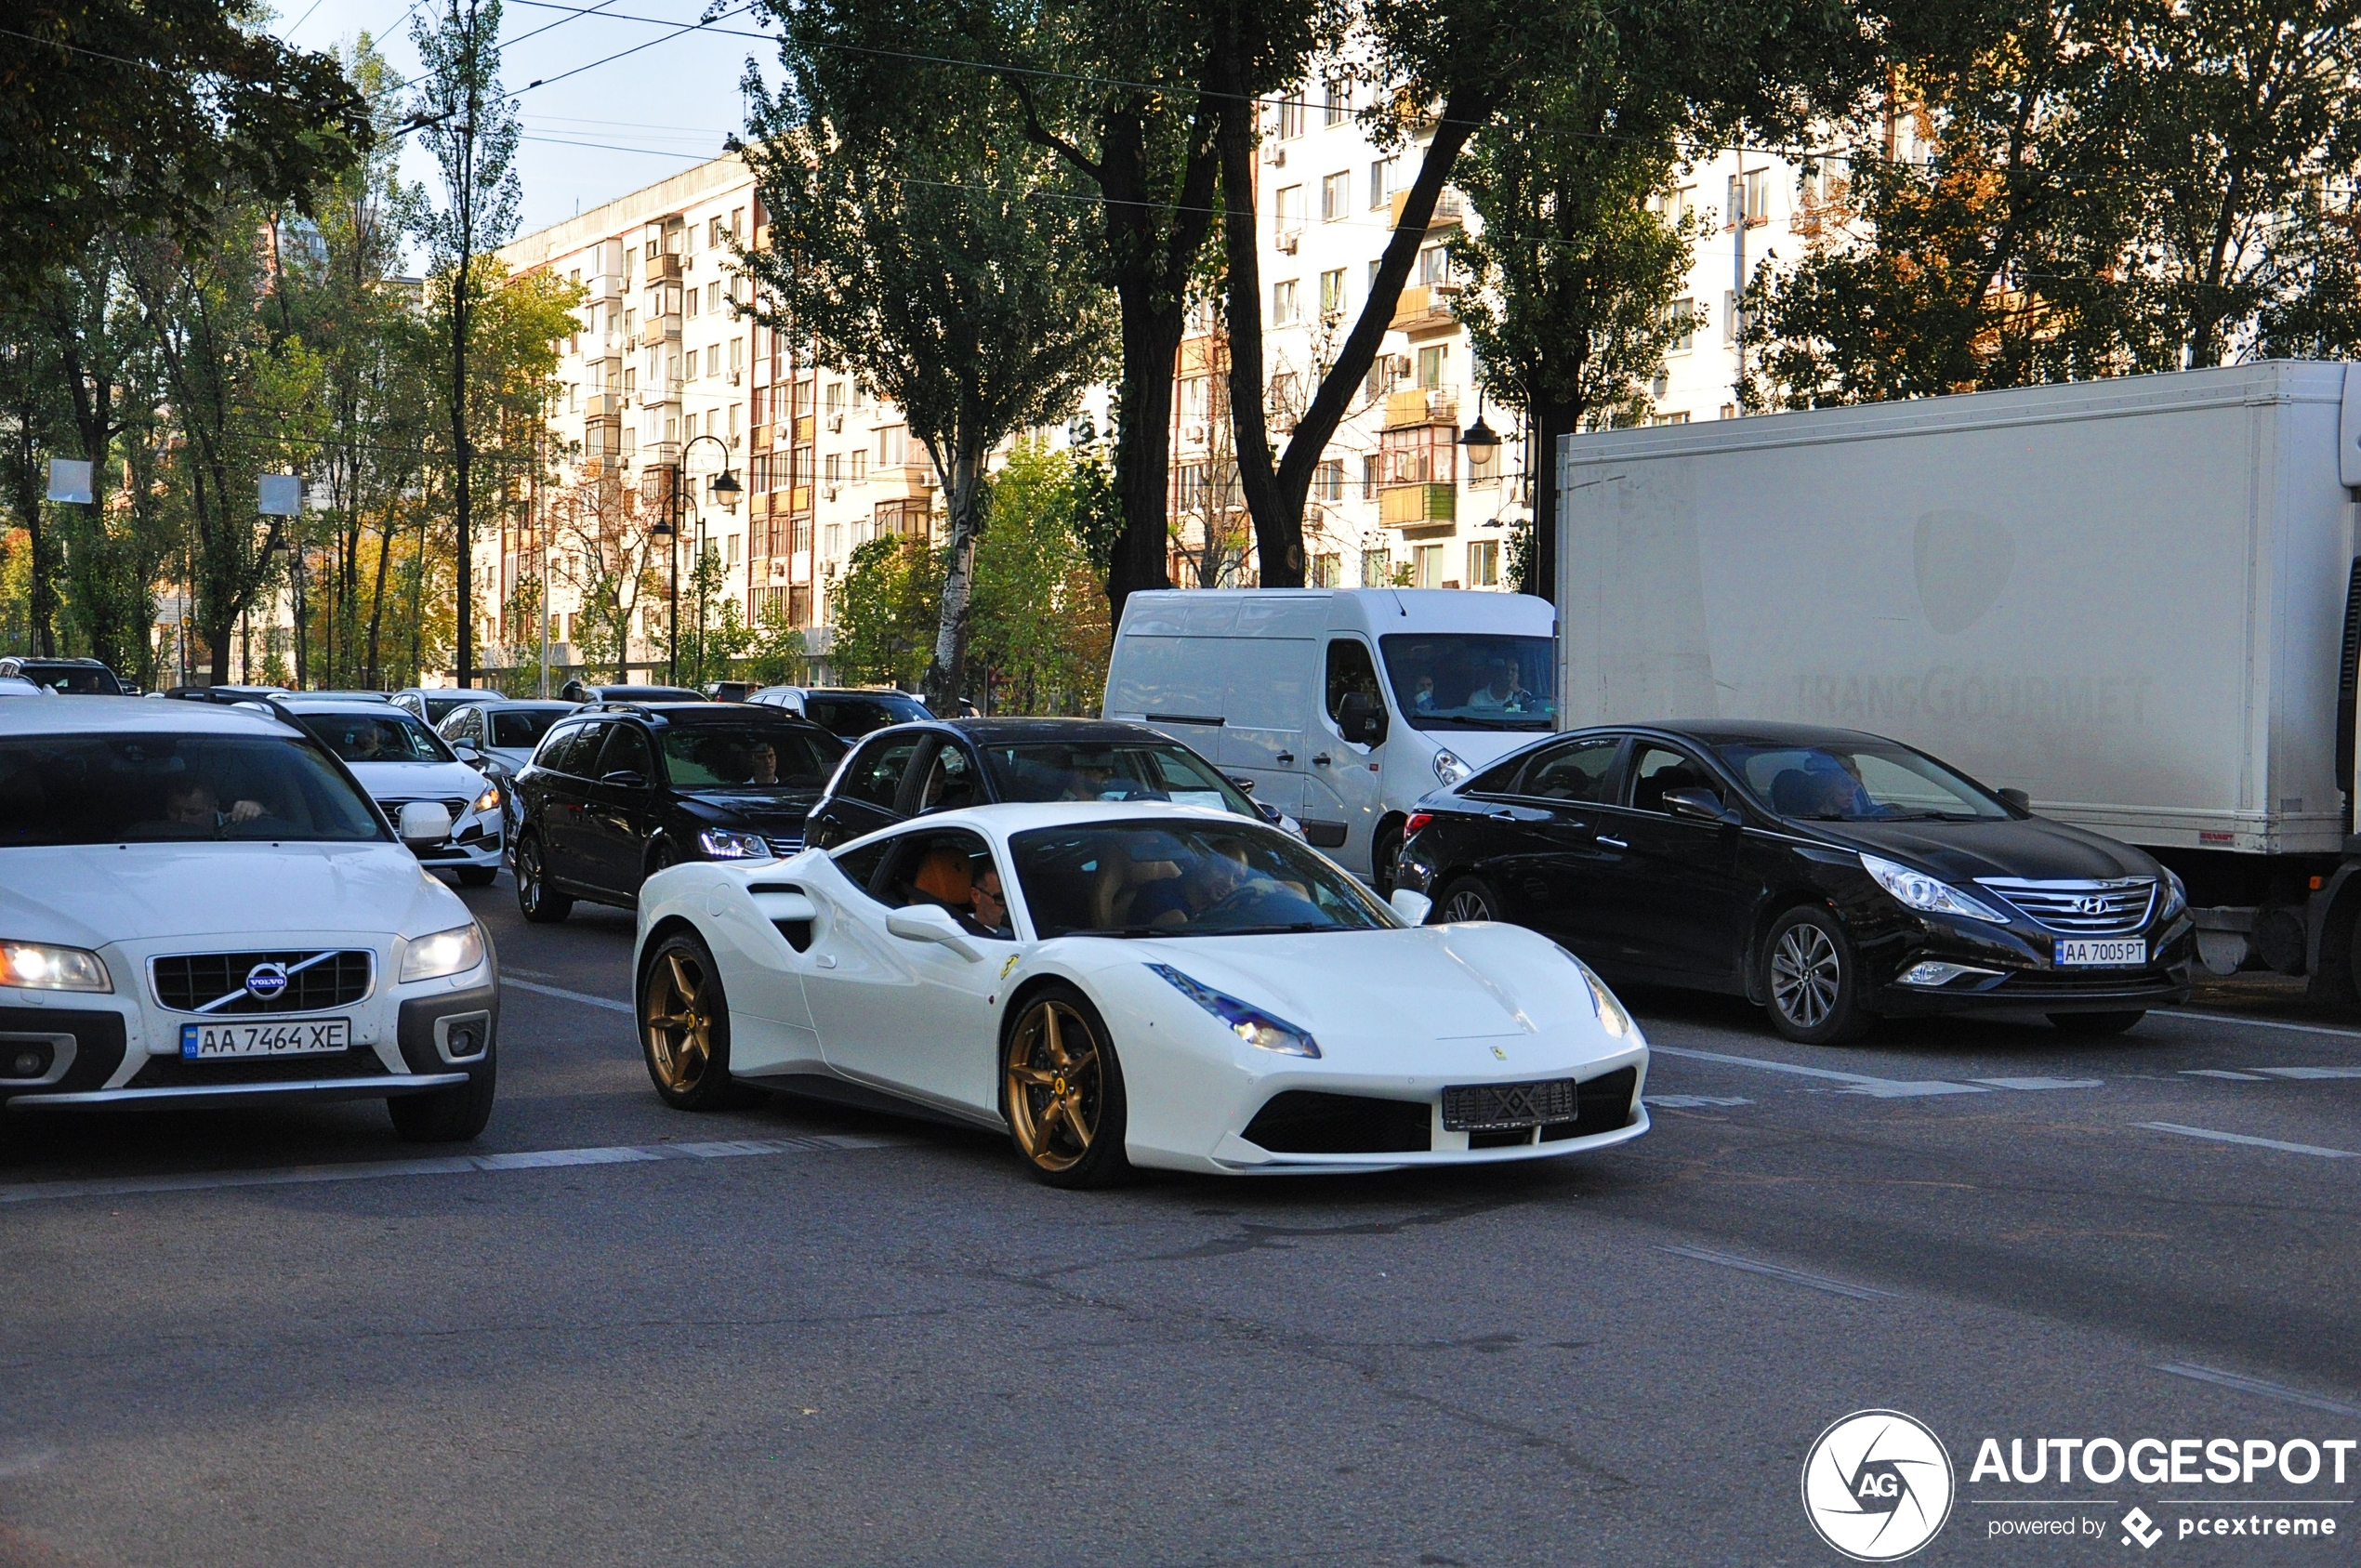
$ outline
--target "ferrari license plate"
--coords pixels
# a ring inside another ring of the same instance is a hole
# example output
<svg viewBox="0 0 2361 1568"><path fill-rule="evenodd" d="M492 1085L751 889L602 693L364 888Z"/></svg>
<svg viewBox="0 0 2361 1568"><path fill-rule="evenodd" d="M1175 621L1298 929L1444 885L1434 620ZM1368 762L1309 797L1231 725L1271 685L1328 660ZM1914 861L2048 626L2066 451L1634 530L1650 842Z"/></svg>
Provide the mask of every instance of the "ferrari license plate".
<svg viewBox="0 0 2361 1568"><path fill-rule="evenodd" d="M181 1056L188 1061L244 1059L335 1053L348 1049L350 1044L350 1020L335 1019L231 1023L186 1023L181 1026Z"/></svg>
<svg viewBox="0 0 2361 1568"><path fill-rule="evenodd" d="M2058 939L2055 942L2054 963L2057 968L2142 968L2148 962L2147 942L2143 940Z"/></svg>
<svg viewBox="0 0 2361 1568"><path fill-rule="evenodd" d="M1445 1087L1443 1097L1443 1123L1446 1130L1477 1132L1506 1130L1573 1119L1578 1114L1578 1093L1575 1080L1563 1079L1527 1083Z"/></svg>

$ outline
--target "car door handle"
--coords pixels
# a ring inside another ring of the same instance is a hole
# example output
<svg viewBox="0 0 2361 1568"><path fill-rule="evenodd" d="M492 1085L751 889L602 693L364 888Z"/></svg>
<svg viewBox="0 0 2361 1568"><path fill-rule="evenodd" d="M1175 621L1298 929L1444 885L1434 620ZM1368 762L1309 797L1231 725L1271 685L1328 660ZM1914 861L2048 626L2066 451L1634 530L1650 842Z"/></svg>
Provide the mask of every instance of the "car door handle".
<svg viewBox="0 0 2361 1568"><path fill-rule="evenodd" d="M832 969L838 967L838 960L835 955L829 954L822 954L817 955L814 961L817 968L828 969Z"/></svg>
<svg viewBox="0 0 2361 1568"><path fill-rule="evenodd" d="M1327 766L1331 764L1332 758L1328 754L1322 754L1313 757L1312 760L1314 766Z"/></svg>
<svg viewBox="0 0 2361 1568"><path fill-rule="evenodd" d="M1626 849L1629 847L1627 841L1605 835L1599 835L1596 839L1598 843L1618 849Z"/></svg>
<svg viewBox="0 0 2361 1568"><path fill-rule="evenodd" d="M1296 760L1295 756L1292 752L1283 751L1275 755L1275 761L1282 765L1290 765Z"/></svg>

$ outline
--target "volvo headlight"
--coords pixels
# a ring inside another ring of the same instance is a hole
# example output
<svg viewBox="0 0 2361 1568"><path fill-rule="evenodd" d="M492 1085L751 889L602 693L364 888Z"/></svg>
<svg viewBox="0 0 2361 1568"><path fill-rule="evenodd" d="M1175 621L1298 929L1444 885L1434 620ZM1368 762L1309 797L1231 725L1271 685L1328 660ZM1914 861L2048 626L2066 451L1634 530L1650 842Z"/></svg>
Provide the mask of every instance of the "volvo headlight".
<svg viewBox="0 0 2361 1568"><path fill-rule="evenodd" d="M1432 760L1432 771L1441 783L1447 787L1454 786L1470 776L1471 771L1467 764L1446 749L1438 749Z"/></svg>
<svg viewBox="0 0 2361 1568"><path fill-rule="evenodd" d="M103 961L94 953L77 948L33 942L0 942L0 985L30 989L111 993L111 979Z"/></svg>
<svg viewBox="0 0 2361 1568"><path fill-rule="evenodd" d="M1153 964L1146 966L1218 1019L1246 1044L1280 1054L1314 1059L1321 1057L1321 1050L1309 1033L1250 1005L1207 986L1167 965Z"/></svg>
<svg viewBox="0 0 2361 1568"><path fill-rule="evenodd" d="M478 812L488 812L495 810L500 806L502 796L497 785L488 784L486 788L472 801L471 810Z"/></svg>
<svg viewBox="0 0 2361 1568"><path fill-rule="evenodd" d="M1932 876L1864 852L1858 856L1865 870L1884 889L1906 907L1926 912L1961 916L1985 922L2006 924L2007 917L1958 889Z"/></svg>
<svg viewBox="0 0 2361 1568"><path fill-rule="evenodd" d="M774 858L767 840L755 834L723 828L706 828L698 834L698 846L706 858L719 860L758 859Z"/></svg>
<svg viewBox="0 0 2361 1568"><path fill-rule="evenodd" d="M1562 947L1561 951L1579 970L1589 989L1594 1007L1594 1012L1603 1028L1613 1039L1627 1039L1636 1034L1636 1024L1613 993L1588 965L1569 951Z"/></svg>
<svg viewBox="0 0 2361 1568"><path fill-rule="evenodd" d="M399 974L399 982L404 983L449 976L471 970L482 962L486 947L481 928L472 922L409 942Z"/></svg>

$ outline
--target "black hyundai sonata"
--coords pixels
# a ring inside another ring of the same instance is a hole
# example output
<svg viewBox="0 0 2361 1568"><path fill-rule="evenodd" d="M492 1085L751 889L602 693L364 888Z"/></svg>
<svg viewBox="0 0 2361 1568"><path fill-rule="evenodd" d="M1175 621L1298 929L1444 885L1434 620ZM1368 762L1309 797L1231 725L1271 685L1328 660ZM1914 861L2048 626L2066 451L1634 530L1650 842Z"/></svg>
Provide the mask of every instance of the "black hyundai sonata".
<svg viewBox="0 0 2361 1568"><path fill-rule="evenodd" d="M1810 1044L1856 1039L1880 1016L2007 1008L2040 1010L2060 1029L2096 1036L2128 1030L2149 1008L2187 998L2193 929L2180 878L2138 849L2042 817L1914 748L1869 734L1802 725L1715 721L1571 731L1517 752L1457 787L1429 796L1409 819L1397 884L1434 900L1430 921L1501 919L1537 929L1612 977L1740 994L1763 1006L1781 1034Z"/></svg>

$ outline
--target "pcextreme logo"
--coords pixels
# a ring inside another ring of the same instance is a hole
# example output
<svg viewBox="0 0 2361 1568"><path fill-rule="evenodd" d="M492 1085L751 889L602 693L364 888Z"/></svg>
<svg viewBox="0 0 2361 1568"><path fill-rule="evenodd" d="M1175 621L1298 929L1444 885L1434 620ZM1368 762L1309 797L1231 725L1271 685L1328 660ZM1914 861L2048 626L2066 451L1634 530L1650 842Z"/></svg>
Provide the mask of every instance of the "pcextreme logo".
<svg viewBox="0 0 2361 1568"><path fill-rule="evenodd" d="M1855 1412L1833 1423L1819 1435L1806 1456L1800 1482L1804 1510L1814 1528L1829 1546L1849 1559L1866 1562L1892 1562L1917 1552L1938 1534L1950 1515L1955 1496L1955 1475L1947 1452L1930 1428L1904 1413L1882 1409Z"/></svg>

